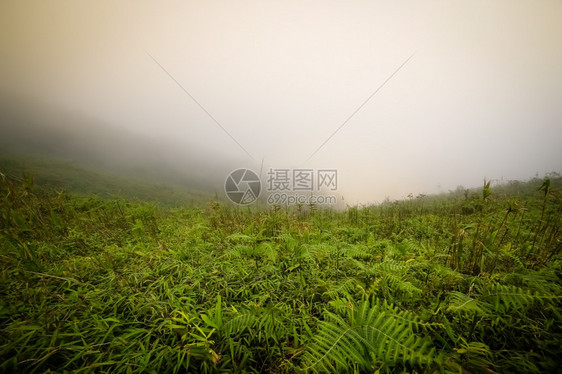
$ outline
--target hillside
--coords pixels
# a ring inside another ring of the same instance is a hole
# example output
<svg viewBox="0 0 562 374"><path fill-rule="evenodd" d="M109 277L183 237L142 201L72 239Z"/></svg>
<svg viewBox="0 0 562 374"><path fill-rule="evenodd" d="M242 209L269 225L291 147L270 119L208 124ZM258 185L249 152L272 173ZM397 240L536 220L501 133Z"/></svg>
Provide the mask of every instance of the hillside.
<svg viewBox="0 0 562 374"><path fill-rule="evenodd" d="M76 162L62 159L17 154L5 155L0 154L0 172L10 177L20 178L26 176L32 177L38 190L47 192L58 191L65 191L76 196L83 196L96 195L105 199L118 198L153 202L167 206L179 206L184 205L191 206L204 204L214 196L207 192L167 182L157 183L148 178L141 179L85 166Z"/></svg>

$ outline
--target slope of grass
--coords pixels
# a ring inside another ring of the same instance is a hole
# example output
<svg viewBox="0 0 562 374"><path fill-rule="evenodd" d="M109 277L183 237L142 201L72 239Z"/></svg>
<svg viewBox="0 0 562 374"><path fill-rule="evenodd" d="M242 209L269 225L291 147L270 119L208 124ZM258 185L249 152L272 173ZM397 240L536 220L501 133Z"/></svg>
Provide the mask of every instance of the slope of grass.
<svg viewBox="0 0 562 374"><path fill-rule="evenodd" d="M205 192L168 184L149 181L105 172L69 161L52 158L36 157L28 155L23 155L0 155L0 171L9 177L21 177L25 175L32 175L35 180L38 189L48 191L66 191L74 195L81 196L95 195L105 198L114 198L118 197L132 200L151 201L168 206L195 205L205 204L212 196Z"/></svg>
<svg viewBox="0 0 562 374"><path fill-rule="evenodd" d="M151 203L77 196L34 189L32 179L1 178L0 189L0 371L8 373L58 372L161 373L204 372L349 372L540 373L557 372L562 343L560 228L561 224L560 179L523 184L524 195L497 193L486 184L478 196L410 200L339 212L328 210L300 211L274 207L268 210L229 208L214 201L203 207L170 208Z"/></svg>

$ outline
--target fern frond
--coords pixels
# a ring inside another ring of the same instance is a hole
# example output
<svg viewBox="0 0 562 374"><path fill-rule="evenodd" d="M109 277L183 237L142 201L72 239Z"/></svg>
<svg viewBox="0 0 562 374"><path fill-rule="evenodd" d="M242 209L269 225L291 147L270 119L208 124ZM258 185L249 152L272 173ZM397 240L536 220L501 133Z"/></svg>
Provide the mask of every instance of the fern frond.
<svg viewBox="0 0 562 374"><path fill-rule="evenodd" d="M403 251L408 252L414 253L418 253L420 245L412 239L406 238L400 242L399 246Z"/></svg>
<svg viewBox="0 0 562 374"><path fill-rule="evenodd" d="M231 315L231 316L223 325L220 332L226 336L238 335L244 331L251 328L255 325L256 319L256 314L252 310L246 309L244 310L237 311Z"/></svg>
<svg viewBox="0 0 562 374"><path fill-rule="evenodd" d="M514 286L507 286L495 283L481 290L482 298L492 306L495 311L516 310L526 309L535 303L543 304L548 301L556 300L560 300L560 296L552 295L544 295L527 289L527 290Z"/></svg>
<svg viewBox="0 0 562 374"><path fill-rule="evenodd" d="M489 313L488 309L488 305L463 293L455 291L449 292L448 302L448 306L447 310L454 312L460 312L469 314L486 315Z"/></svg>
<svg viewBox="0 0 562 374"><path fill-rule="evenodd" d="M383 281L387 286L391 293L397 293L402 295L406 295L410 297L416 297L422 295L422 290L413 285L412 283L403 279L402 276L395 275L394 273L388 273L383 277Z"/></svg>
<svg viewBox="0 0 562 374"><path fill-rule="evenodd" d="M286 321L284 316L276 308L270 307L265 310L260 316L257 322L257 328L259 329L259 333L258 340L265 340L271 338L277 342L279 339L287 333Z"/></svg>
<svg viewBox="0 0 562 374"><path fill-rule="evenodd" d="M479 342L463 342L460 348L453 348L458 354L458 362L464 370L462 371L468 371L465 369L470 369L470 372L492 372L493 363L491 362L492 354L489 348L486 344Z"/></svg>
<svg viewBox="0 0 562 374"><path fill-rule="evenodd" d="M388 317L396 319L399 323L408 324L414 331L427 330L432 330L436 328L444 328L443 324L439 323L425 322L418 316L411 312L402 310L398 307L391 304L385 299L374 298L371 302L371 309L379 312L380 313L384 312ZM352 313L356 305L348 299L341 299L341 298L328 302L335 312L341 314L348 314L348 318L353 319Z"/></svg>
<svg viewBox="0 0 562 374"><path fill-rule="evenodd" d="M357 290L358 281L353 278L348 278L339 282L340 284L327 291L322 294L332 299L337 298L335 297L341 296L351 298L353 298L353 295Z"/></svg>
<svg viewBox="0 0 562 374"><path fill-rule="evenodd" d="M405 262L392 260L388 260L381 263L375 264L372 268L375 273L380 274L391 273L403 275L408 271L409 267Z"/></svg>
<svg viewBox="0 0 562 374"><path fill-rule="evenodd" d="M349 369L356 366L363 370L371 370L377 365L395 366L400 365L424 366L440 360L433 349L429 340L416 335L412 328L418 321L412 314L405 313L397 315L384 309L380 303L373 306L368 302L363 302L351 309L346 319L340 316L326 311L327 320L319 322L320 329L314 339L314 343L305 355L305 369L317 372L335 372ZM396 311L393 307L387 305L388 309Z"/></svg>
<svg viewBox="0 0 562 374"><path fill-rule="evenodd" d="M358 260L370 260L373 256L374 255L370 252L368 247L364 245L355 244L346 249L346 255L351 258Z"/></svg>

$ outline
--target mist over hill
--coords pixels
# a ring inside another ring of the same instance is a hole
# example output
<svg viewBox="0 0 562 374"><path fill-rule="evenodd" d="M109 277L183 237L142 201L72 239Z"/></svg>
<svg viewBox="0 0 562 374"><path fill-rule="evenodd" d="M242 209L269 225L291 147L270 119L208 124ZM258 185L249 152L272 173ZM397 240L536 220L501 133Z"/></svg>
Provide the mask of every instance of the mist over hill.
<svg viewBox="0 0 562 374"><path fill-rule="evenodd" d="M197 138L178 139L174 142L148 136L105 123L101 120L84 115L79 112L72 112L44 104L40 102L23 98L3 97L0 106L0 154L22 156L28 155L38 158L58 159L128 177L139 178L152 182L173 184L192 189L213 193L224 182L224 176L234 168L237 160L228 160L222 155L210 154L202 144L197 144Z"/></svg>

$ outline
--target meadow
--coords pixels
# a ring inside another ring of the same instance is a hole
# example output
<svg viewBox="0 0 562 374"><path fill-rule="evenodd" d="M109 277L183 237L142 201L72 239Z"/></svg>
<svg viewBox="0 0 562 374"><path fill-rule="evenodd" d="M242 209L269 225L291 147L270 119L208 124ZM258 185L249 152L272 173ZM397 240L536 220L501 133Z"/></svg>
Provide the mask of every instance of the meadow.
<svg viewBox="0 0 562 374"><path fill-rule="evenodd" d="M0 371L7 373L187 373L295 373L299 372L412 373L557 373L562 353L561 178L556 174L523 182L512 182L493 187L487 182L478 190L460 190L438 196L420 196L373 206L349 207L343 212L311 206L279 207L233 207L213 199L200 206L175 206L139 200L72 194L56 188L35 186L34 178L0 174Z"/></svg>

